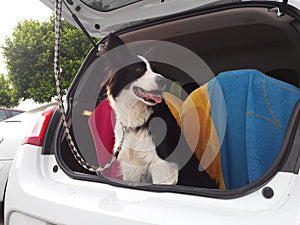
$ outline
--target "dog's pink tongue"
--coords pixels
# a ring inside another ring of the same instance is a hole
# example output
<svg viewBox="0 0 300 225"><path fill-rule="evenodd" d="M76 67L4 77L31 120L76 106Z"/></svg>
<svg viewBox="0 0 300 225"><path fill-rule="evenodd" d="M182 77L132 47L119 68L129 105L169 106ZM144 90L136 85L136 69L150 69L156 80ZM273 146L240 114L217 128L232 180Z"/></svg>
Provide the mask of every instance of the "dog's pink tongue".
<svg viewBox="0 0 300 225"><path fill-rule="evenodd" d="M152 100L153 100L157 103L161 103L162 101L162 97L159 95L154 95L152 96Z"/></svg>
<svg viewBox="0 0 300 225"><path fill-rule="evenodd" d="M147 98L150 99L151 99L157 103L161 103L162 102L162 98L161 95L155 94L148 92L147 94Z"/></svg>

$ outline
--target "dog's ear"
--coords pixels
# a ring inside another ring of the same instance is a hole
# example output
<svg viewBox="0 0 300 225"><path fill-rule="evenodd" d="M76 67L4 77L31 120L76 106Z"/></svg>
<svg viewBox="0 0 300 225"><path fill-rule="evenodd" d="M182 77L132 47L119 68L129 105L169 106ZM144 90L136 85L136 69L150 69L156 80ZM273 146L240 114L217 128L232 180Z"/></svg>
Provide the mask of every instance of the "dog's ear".
<svg viewBox="0 0 300 225"><path fill-rule="evenodd" d="M102 54L110 51L111 51L110 53L107 55L110 62L111 63L115 64L114 65L113 67L120 65L125 61L129 59L128 58L132 56L128 48L123 41L119 36L113 33L110 33L107 37L107 39L105 43L102 47L100 55L102 55ZM112 51L111 50L115 49L115 48L119 47L117 51Z"/></svg>
<svg viewBox="0 0 300 225"><path fill-rule="evenodd" d="M132 63L131 61L132 57L132 56L128 48L122 39L117 35L113 33L111 33L107 36L105 44L101 46L98 56L102 56L104 61L105 71L108 75L107 79L103 82L103 86L107 88L106 89L111 96L116 97L117 95L120 91L118 88L115 88L116 80L119 79L123 79L121 75L121 73L117 73L120 69L125 68L123 67ZM109 54L104 54L107 53Z"/></svg>
<svg viewBox="0 0 300 225"><path fill-rule="evenodd" d="M116 47L117 47L121 46L125 44L121 38L117 35L113 33L110 33L107 37L107 41L105 42L104 49L107 51L114 49Z"/></svg>

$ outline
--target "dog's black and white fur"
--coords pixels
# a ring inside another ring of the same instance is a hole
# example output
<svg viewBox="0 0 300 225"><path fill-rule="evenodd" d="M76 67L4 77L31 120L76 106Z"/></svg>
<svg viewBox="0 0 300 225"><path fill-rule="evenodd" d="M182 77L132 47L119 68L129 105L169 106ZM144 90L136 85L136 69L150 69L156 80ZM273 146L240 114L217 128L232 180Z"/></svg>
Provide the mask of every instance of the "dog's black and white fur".
<svg viewBox="0 0 300 225"><path fill-rule="evenodd" d="M134 56L125 49L120 55L116 54L114 58L110 56L111 60L120 60L131 57L134 57L133 63L115 71L113 70L114 62L111 63L110 74L105 84L109 101L116 115L115 136L115 143L114 152L121 146L121 148L118 158L120 164L121 174L124 180L136 182L146 182L156 184L166 184L173 185L177 184L204 187L216 187L214 181L204 172L199 172L199 162L186 145L182 153L186 153L190 155L189 160L182 165L176 159L176 157L169 157L177 145L180 134L180 129L164 101L161 94L165 87L164 77L152 68L152 63L142 56ZM124 45L123 41L115 34L110 34L104 47L105 52ZM161 134L160 121L151 126L151 121L156 118L160 118L167 130L165 134ZM161 135L165 136L161 141ZM125 135L122 131L126 129ZM167 161L168 157L173 159Z"/></svg>

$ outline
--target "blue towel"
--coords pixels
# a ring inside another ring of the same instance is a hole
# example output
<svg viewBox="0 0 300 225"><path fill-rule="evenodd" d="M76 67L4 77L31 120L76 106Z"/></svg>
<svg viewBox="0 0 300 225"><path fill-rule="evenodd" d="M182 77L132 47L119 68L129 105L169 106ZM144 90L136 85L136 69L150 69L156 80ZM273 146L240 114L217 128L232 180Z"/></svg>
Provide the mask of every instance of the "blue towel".
<svg viewBox="0 0 300 225"><path fill-rule="evenodd" d="M295 104L300 96L300 89L294 86L267 76L256 70L250 69L248 70L239 70L223 72L209 82L208 85L209 97L211 105L211 115L215 125L221 144L221 159L223 176L227 189L232 189L241 187L254 181L260 177L270 168L277 156L283 140L290 115Z"/></svg>

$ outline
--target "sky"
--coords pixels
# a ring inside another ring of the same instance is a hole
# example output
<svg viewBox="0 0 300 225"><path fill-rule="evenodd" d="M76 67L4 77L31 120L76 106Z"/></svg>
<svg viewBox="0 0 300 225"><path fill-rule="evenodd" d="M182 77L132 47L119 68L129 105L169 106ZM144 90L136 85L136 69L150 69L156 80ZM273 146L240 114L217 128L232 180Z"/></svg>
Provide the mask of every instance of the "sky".
<svg viewBox="0 0 300 225"><path fill-rule="evenodd" d="M13 31L13 27L17 25L18 22L27 19L34 19L43 21L49 18L51 14L51 10L38 0L2 0L1 5L2 12L0 14L0 45L3 45L5 41L5 37L8 36L10 37ZM0 73L6 73L5 65L4 60L1 53L0 58Z"/></svg>
<svg viewBox="0 0 300 225"><path fill-rule="evenodd" d="M52 14L51 10L38 0L1 0L0 26L0 47L5 43L5 37L11 37L13 30L14 26L16 26L18 22L27 19L31 19L43 21L49 18ZM25 103L21 103L17 108L28 110L38 105L31 102L33 101L26 101ZM0 73L7 74L4 61L2 54L0 54Z"/></svg>

